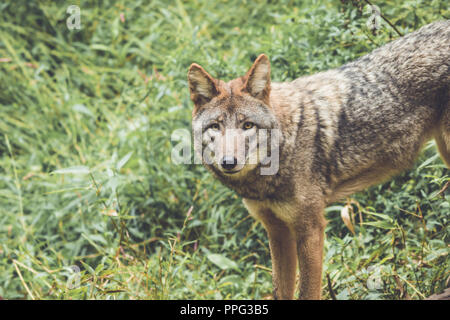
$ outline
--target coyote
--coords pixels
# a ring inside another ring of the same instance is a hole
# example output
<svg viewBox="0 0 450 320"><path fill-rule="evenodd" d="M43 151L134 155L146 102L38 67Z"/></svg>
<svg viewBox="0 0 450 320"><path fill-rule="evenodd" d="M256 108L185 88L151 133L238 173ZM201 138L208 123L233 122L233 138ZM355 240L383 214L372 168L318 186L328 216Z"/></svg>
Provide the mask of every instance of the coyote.
<svg viewBox="0 0 450 320"><path fill-rule="evenodd" d="M262 53L244 76L227 82L215 79L197 64L191 64L188 73L190 96L194 104L192 123L195 144L200 145L200 154L211 141L216 146L211 153L215 161L204 161L205 166L223 183L243 198L243 203L251 215L262 223L268 234L272 263L274 299L290 299L294 298L297 259L300 271L299 299L320 299L325 220L324 209L327 205L377 183L382 182L412 165L425 142L434 137L445 165L450 168L450 105L449 100L450 78L450 20L435 22L387 44L360 58L335 69L299 78L291 82L271 83L269 58ZM279 132L275 146L278 150L277 170L272 174L260 174L267 156L256 155L252 164L248 160L261 146L257 144L255 148L248 147L246 141L263 129L269 132ZM241 145L234 143L236 136L246 136Z"/></svg>

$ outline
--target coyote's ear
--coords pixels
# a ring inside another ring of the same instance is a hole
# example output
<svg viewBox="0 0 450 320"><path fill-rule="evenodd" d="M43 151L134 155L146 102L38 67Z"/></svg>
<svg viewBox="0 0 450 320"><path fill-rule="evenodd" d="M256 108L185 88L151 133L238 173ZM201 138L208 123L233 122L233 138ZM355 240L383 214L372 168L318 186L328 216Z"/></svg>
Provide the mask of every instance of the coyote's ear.
<svg viewBox="0 0 450 320"><path fill-rule="evenodd" d="M263 100L269 99L270 89L270 63L268 58L265 54L261 54L255 61L253 65L246 75L246 80L244 86L244 90L246 91L254 97Z"/></svg>
<svg viewBox="0 0 450 320"><path fill-rule="evenodd" d="M188 79L189 87L191 95L191 99L194 103L196 105L200 106L208 102L217 95L220 93L216 85L216 81L200 66L194 63L190 66L188 73Z"/></svg>

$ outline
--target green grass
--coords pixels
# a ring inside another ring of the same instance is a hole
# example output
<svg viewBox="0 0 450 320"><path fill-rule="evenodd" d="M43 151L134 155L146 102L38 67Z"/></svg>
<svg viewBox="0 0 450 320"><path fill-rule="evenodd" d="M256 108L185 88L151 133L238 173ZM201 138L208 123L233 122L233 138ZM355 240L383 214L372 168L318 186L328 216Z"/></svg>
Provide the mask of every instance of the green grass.
<svg viewBox="0 0 450 320"><path fill-rule="evenodd" d="M236 1L131 1L76 2L81 8L81 30L68 31L66 24L68 3L61 1L13 1L0 4L2 21L0 25L0 232L0 297L11 299L257 299L271 297L270 257L264 228L249 217L238 196L218 183L200 165L174 165L171 161L171 133L178 128L190 128L191 105L185 73L192 62L200 63L214 76L229 79L244 74L258 54L265 52L271 58L274 81L281 81L335 67L352 60L397 37L397 33L384 22L375 35L366 28L367 14L351 1ZM348 200L353 209L355 235L344 226L339 213L346 202L336 203L325 211L328 220L323 287L324 298L353 299L421 299L449 285L449 231L450 194L439 192L450 179L449 172L437 156L434 143L429 143L414 168L391 181L358 194ZM450 13L443 1L408 0L401 3L394 1L375 1L384 15L404 34L435 20L450 17Z"/></svg>

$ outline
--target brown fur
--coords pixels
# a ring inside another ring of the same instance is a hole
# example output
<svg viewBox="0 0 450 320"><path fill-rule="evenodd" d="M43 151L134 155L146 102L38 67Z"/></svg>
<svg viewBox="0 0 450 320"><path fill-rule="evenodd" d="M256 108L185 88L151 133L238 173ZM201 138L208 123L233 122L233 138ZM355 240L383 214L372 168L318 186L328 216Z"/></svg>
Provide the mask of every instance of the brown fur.
<svg viewBox="0 0 450 320"><path fill-rule="evenodd" d="M323 211L328 204L386 179L412 165L425 142L432 138L436 140L439 151L446 165L450 167L450 106L449 102L450 74L450 21L440 21L424 27L417 31L390 43L355 61L336 69L282 83L271 83L269 59L264 55L260 55L245 76L226 83L212 78L204 69L193 63L188 74L191 97L195 105L193 113L193 132L211 133L208 124L215 123L215 139L224 144L227 129L239 129L242 134L256 134L256 130L244 132L242 122L251 120L258 129L279 129L281 133L279 148L279 170L273 175L260 175L261 165L243 165L236 174L228 174L216 163L205 165L218 179L241 195L251 215L262 222L268 234L272 258L274 298L292 299L294 295L294 284L297 261L300 268L300 298L320 299L322 256L325 222ZM203 146L206 141L194 136Z"/></svg>

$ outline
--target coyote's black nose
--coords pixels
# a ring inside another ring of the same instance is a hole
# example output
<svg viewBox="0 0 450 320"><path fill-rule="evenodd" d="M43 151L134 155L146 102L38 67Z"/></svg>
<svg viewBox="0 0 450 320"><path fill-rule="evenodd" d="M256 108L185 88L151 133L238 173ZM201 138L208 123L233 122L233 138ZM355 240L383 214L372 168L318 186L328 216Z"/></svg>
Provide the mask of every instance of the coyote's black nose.
<svg viewBox="0 0 450 320"><path fill-rule="evenodd" d="M237 159L234 157L226 156L222 158L221 165L225 170L231 170L236 167L237 163Z"/></svg>

